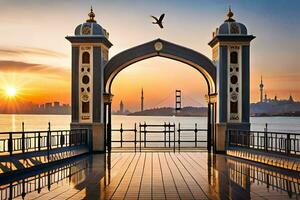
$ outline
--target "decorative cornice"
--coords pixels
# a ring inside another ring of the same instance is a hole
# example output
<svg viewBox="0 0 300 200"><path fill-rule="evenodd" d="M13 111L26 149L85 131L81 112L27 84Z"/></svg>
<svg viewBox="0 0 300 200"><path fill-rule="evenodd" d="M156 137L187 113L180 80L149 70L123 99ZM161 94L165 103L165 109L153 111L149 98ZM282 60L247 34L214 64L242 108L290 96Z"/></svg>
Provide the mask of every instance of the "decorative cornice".
<svg viewBox="0 0 300 200"><path fill-rule="evenodd" d="M218 35L214 37L208 44L209 45L212 47L214 47L217 43L222 42L248 42L252 41L256 37L252 35Z"/></svg>

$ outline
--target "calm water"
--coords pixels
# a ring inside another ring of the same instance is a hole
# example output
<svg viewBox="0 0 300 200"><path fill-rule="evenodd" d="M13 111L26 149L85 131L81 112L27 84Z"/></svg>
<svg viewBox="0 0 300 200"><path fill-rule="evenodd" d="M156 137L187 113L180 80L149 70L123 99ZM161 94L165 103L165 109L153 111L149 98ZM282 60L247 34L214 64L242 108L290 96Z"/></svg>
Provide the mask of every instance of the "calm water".
<svg viewBox="0 0 300 200"><path fill-rule="evenodd" d="M0 132L13 131L21 131L21 125L23 121L25 124L25 130L47 130L48 126L48 122L51 122L51 129L69 129L71 117L70 115L24 115L4 114L0 114ZM193 128L196 122L199 128L207 129L207 117L176 117L154 116L123 116L113 115L112 118L113 128L120 128L120 124L123 123L123 128L133 128L135 123L159 124L163 124L165 122L175 123L176 125L180 122L182 128ZM293 132L300 133L300 117L251 117L251 130L264 130L265 124L268 123L268 131L289 131Z"/></svg>

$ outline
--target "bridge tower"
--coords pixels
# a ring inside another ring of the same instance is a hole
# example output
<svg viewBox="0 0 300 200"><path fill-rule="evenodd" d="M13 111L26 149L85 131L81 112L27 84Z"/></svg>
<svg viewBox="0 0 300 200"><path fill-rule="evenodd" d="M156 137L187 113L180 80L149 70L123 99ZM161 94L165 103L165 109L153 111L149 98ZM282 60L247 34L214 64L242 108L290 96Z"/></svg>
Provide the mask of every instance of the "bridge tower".
<svg viewBox="0 0 300 200"><path fill-rule="evenodd" d="M225 144L226 130L231 128L236 129L242 129L249 130L250 128L249 118L250 114L250 42L256 37L252 35L248 35L246 26L244 24L236 22L233 18L233 13L229 7L226 20L213 33L213 37L209 44L212 49L212 59L217 69L216 91L217 95L216 132L216 151L225 151Z"/></svg>
<svg viewBox="0 0 300 200"><path fill-rule="evenodd" d="M112 45L108 39L109 33L97 23L95 19L95 15L92 8L86 21L76 27L74 36L67 36L66 39L71 42L72 48L72 115L71 128L89 128L92 134L93 146L93 152L104 152L105 148L104 119L103 115L104 100L103 96L104 90L103 85L104 67L108 60L108 53L109 49Z"/></svg>
<svg viewBox="0 0 300 200"><path fill-rule="evenodd" d="M175 111L176 113L180 112L181 108L181 90L176 90L175 93Z"/></svg>

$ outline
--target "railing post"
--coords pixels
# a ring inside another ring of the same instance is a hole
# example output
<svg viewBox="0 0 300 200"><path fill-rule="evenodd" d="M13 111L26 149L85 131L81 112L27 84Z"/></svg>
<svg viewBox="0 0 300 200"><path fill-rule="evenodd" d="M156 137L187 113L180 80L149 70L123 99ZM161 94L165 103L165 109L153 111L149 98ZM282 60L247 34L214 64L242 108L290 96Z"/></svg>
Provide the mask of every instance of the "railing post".
<svg viewBox="0 0 300 200"><path fill-rule="evenodd" d="M195 127L194 131L195 135L195 146L197 149L197 123L195 123Z"/></svg>
<svg viewBox="0 0 300 200"><path fill-rule="evenodd" d="M40 132L38 132L38 151L42 150L41 149L41 145L40 142L41 144L40 138L41 140Z"/></svg>
<svg viewBox="0 0 300 200"><path fill-rule="evenodd" d="M265 151L268 151L268 131L267 133L268 129L268 125L266 122L265 126L264 139L264 147Z"/></svg>
<svg viewBox="0 0 300 200"><path fill-rule="evenodd" d="M168 128L169 142L169 149L171 145L170 132L170 121L168 124Z"/></svg>
<svg viewBox="0 0 300 200"><path fill-rule="evenodd" d="M63 131L61 131L60 144L60 145L62 148L65 142L65 139L63 133Z"/></svg>
<svg viewBox="0 0 300 200"><path fill-rule="evenodd" d="M178 125L178 148L180 152L180 144L181 146L180 141L180 131L181 133L180 126L180 122Z"/></svg>
<svg viewBox="0 0 300 200"><path fill-rule="evenodd" d="M164 147L166 147L166 122L164 122Z"/></svg>
<svg viewBox="0 0 300 200"><path fill-rule="evenodd" d="M123 147L123 127L121 122L120 134L120 138L121 148Z"/></svg>
<svg viewBox="0 0 300 200"><path fill-rule="evenodd" d="M147 126L145 121L144 124L144 149L146 146L146 126Z"/></svg>
<svg viewBox="0 0 300 200"><path fill-rule="evenodd" d="M139 141L140 145L139 144L140 147L140 153L141 151L141 144L142 146L141 141L141 123L139 123L139 137L140 143Z"/></svg>
<svg viewBox="0 0 300 200"><path fill-rule="evenodd" d="M290 133L287 133L286 146L286 154L289 155L290 155L291 147Z"/></svg>
<svg viewBox="0 0 300 200"><path fill-rule="evenodd" d="M173 123L173 126L174 130L173 128L174 139L173 137L174 141L173 144L174 142L173 146L174 144L173 150L174 148L174 154L175 152L176 142L175 137L176 139L175 132L176 132L175 127L175 123Z"/></svg>
<svg viewBox="0 0 300 200"><path fill-rule="evenodd" d="M51 124L52 123L48 122L48 126L49 138L49 148L51 151L52 147L52 139L51 128Z"/></svg>
<svg viewBox="0 0 300 200"><path fill-rule="evenodd" d="M48 122L48 126L47 137L47 154L48 162L49 162L50 157L50 153L51 139L50 129L51 130L50 124L51 126L50 122Z"/></svg>
<svg viewBox="0 0 300 200"><path fill-rule="evenodd" d="M11 156L13 152L13 141L12 134L10 131L9 135L8 146L9 155Z"/></svg>
<svg viewBox="0 0 300 200"><path fill-rule="evenodd" d="M134 139L134 143L135 153L136 151L137 137L137 131L136 122L134 125L134 134L135 134Z"/></svg>
<svg viewBox="0 0 300 200"><path fill-rule="evenodd" d="M24 126L24 122L22 122L22 153L25 153L25 139Z"/></svg>

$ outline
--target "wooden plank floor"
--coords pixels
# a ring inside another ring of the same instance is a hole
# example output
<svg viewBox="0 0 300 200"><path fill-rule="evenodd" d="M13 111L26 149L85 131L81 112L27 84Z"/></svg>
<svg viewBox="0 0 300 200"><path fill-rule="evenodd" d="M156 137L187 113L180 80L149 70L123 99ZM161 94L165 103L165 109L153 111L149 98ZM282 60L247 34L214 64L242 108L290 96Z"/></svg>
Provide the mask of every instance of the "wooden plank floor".
<svg viewBox="0 0 300 200"><path fill-rule="evenodd" d="M250 172L251 165L238 161L224 155L218 155L210 156L205 152L182 152L178 153L168 152L146 152L142 153L113 153L109 156L101 155L93 155L88 158L88 164L85 170L51 185L50 191L45 188L39 193L33 192L26 195L25 199L100 199L182 199L184 200L195 199L285 199L292 198L299 199L300 187L300 179L293 178L292 186L297 194L290 195L286 192L275 188L271 189L261 182L255 183L255 179L249 176L258 170L259 168L251 166L254 171ZM271 178L281 177L280 181L286 182L289 176L277 175ZM268 177L261 172L267 173L266 170L258 173L262 177ZM269 176L275 173L269 171Z"/></svg>
<svg viewBox="0 0 300 200"><path fill-rule="evenodd" d="M187 162L185 153L181 154L167 153L149 153L127 154L125 152L112 169L111 174L111 182L107 188L105 197L109 199L210 199L201 185L202 183L207 180L207 174L203 173L201 176L201 171L195 171L191 164ZM197 179L192 176L196 175L203 178Z"/></svg>

